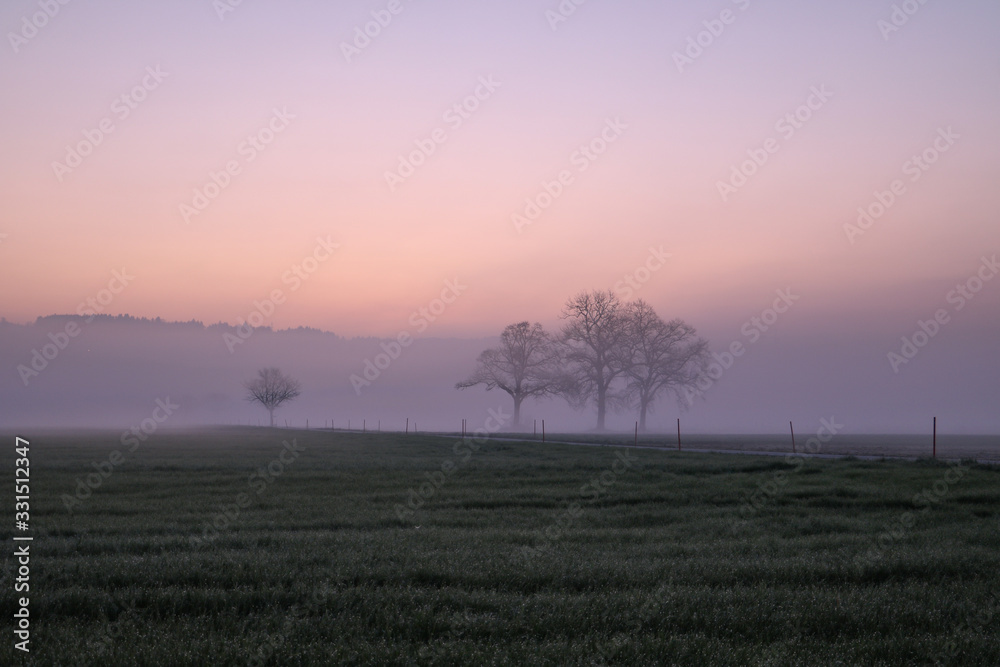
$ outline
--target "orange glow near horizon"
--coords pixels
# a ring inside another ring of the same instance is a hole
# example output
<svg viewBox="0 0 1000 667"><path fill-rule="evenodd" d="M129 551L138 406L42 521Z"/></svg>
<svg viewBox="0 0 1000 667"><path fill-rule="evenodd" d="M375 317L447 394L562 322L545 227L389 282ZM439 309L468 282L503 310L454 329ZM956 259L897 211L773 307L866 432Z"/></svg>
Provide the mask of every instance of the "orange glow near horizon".
<svg viewBox="0 0 1000 667"><path fill-rule="evenodd" d="M366 16L366 8L242 6L222 23L206 8L73 6L14 55L3 69L3 143L0 283L5 286L0 315L17 322L74 310L124 268L136 278L107 308L114 314L236 324L277 288L287 297L267 321L277 327L312 326L345 335L393 336L453 278L468 288L425 335L495 336L509 322L531 319L556 327L561 303L581 290L613 287L642 267L653 247L672 255L633 295L650 301L664 317L680 317L713 331L728 332L785 286L813 297L803 302L801 326L818 332L848 328L847 314L903 308L906 321L934 308L950 285L971 276L982 256L1000 252L996 212L1000 207L995 43L996 7L960 8L927 5L903 33L884 41L865 2L807 8L752 8L688 69L679 73L671 56L704 18L700 9L590 4L553 32L535 3L437 8L412 6L354 62L347 63L337 47ZM845 227L899 178L906 191L852 244ZM904 170L908 160L932 147L941 128L953 128L960 138L916 179ZM724 202L718 186L771 139L779 146ZM392 192L384 175L404 156L431 144L434 150ZM88 141L107 119L110 128L77 167L57 174L52 163L66 161L66 147ZM823 85L832 92L789 137L778 127ZM326 237L340 247L297 287L295 271ZM992 323L1000 298L1000 289L985 294L969 322ZM548 197L552 202L518 232L511 216ZM209 201L203 211L185 216L181 205L196 207L196 189ZM132 109L119 100L138 86L147 88ZM18 25L21 9L0 10L3 25ZM809 47L804 25L827 26ZM462 28L489 25L474 41ZM453 109L480 92L463 116ZM588 159L580 147L593 142L599 153ZM100 32L109 21L125 29ZM482 78L498 82L487 94Z"/></svg>

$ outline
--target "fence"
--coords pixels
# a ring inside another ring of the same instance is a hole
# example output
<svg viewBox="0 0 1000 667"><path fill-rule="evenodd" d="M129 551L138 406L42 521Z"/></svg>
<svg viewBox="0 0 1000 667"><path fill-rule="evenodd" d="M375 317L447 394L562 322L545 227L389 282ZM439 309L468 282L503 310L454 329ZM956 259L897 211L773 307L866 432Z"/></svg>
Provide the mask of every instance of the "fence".
<svg viewBox="0 0 1000 667"><path fill-rule="evenodd" d="M937 459L939 455L937 417L932 417L926 435L850 435L841 433L833 424L822 425L816 435L807 439L804 446L797 441L794 423L790 420L785 441L774 435L712 435L701 433L690 433L682 437L681 420L676 418L676 434L640 432L638 422L627 432L563 432L556 435L547 430L544 418L532 420L531 431L519 431L493 435L504 440L563 444L628 446L692 452L745 453L830 458L850 456L869 459L890 458L924 458ZM991 463L1000 462L1000 437L960 435L947 435L940 454L947 459L971 459ZM417 421L409 418L383 431L381 419L374 420L372 429L368 428L366 417L360 420L342 419L339 424L332 418L319 423L305 419L304 429L346 433L373 433L420 434ZM424 431L422 435L434 435L467 437L470 432L467 419L462 418L454 431ZM303 428L284 419L284 428ZM257 425L265 425L259 419Z"/></svg>

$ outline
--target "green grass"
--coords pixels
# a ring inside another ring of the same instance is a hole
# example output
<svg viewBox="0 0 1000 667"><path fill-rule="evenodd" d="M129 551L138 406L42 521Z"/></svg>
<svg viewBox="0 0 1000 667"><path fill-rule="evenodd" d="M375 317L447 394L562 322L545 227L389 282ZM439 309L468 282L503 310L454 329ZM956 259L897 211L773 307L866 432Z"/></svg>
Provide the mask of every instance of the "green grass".
<svg viewBox="0 0 1000 667"><path fill-rule="evenodd" d="M806 461L800 465L778 458L631 450L632 466L615 465L617 449L495 442L483 444L463 462L454 439L233 428L157 435L128 453L113 433L40 434L32 438L32 652L13 656L17 665L315 664L554 664L827 665L1000 664L1000 525L1000 468L970 464L959 470L933 462ZM116 448L126 459L88 498L68 512L60 499ZM280 455L282 440L294 437L304 452L258 494L249 477ZM397 511L448 460L455 465L429 499L411 514ZM198 545L205 524L242 495L250 500L219 534ZM5 611L15 608L8 557L2 596ZM13 456L4 458L7 479L13 478ZM6 493L3 508L12 517L12 494Z"/></svg>

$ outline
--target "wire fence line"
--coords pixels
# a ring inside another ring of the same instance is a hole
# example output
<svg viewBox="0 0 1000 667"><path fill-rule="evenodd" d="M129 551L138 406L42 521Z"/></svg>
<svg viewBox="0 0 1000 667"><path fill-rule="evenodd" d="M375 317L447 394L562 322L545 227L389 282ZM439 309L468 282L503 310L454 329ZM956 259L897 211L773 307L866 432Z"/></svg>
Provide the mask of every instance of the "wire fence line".
<svg viewBox="0 0 1000 667"><path fill-rule="evenodd" d="M797 444L794 425L790 420L788 435L770 434L736 434L682 433L679 418L676 432L639 432L637 422L631 431L545 431L544 420L537 420L530 430L490 433L489 438L496 441L587 446L633 447L654 450L741 455L785 456L789 454L814 459L837 459L851 457L861 460L898 459L908 460L937 459L944 461L972 460L983 464L1000 465L1000 436L938 433L936 417L931 419L931 427L926 434L844 434L836 431L835 420L822 419L818 434L837 432L836 443L819 445L818 437L811 437L802 444ZM419 431L419 420L407 418L403 423L353 418L338 421L330 419L315 421L309 419L299 422L284 420L276 428L321 431L336 433L417 435L459 438L471 436L466 430L467 420L462 418L454 431L438 429ZM266 427L262 419L233 424Z"/></svg>

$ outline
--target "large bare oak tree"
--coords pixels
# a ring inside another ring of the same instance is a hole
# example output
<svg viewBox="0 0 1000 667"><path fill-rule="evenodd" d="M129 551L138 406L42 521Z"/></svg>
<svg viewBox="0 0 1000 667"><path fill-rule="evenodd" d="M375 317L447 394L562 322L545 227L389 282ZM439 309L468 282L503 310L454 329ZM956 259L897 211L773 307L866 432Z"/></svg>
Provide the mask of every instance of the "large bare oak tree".
<svg viewBox="0 0 1000 667"><path fill-rule="evenodd" d="M468 379L456 384L456 388L463 389L483 384L487 390L498 388L511 396L514 404L513 418L515 426L519 426L521 406L525 399L561 393L562 389L558 360L558 347L540 324L525 321L507 326L502 332L499 346L485 350L479 355L476 368Z"/></svg>
<svg viewBox="0 0 1000 667"><path fill-rule="evenodd" d="M582 403L592 401L597 405L597 430L604 430L608 406L617 398L611 391L612 383L623 373L627 363L627 332L624 305L613 291L596 291L581 293L571 298L564 307L562 317L568 321L562 330L563 354L567 364L567 369L573 379L578 401Z"/></svg>
<svg viewBox="0 0 1000 667"><path fill-rule="evenodd" d="M624 369L627 399L639 409L638 429L645 430L647 413L658 396L664 392L671 393L679 401L685 387L694 386L708 359L708 342L698 336L694 328L679 319L664 322L649 304L640 299L628 304L624 311L628 356Z"/></svg>

